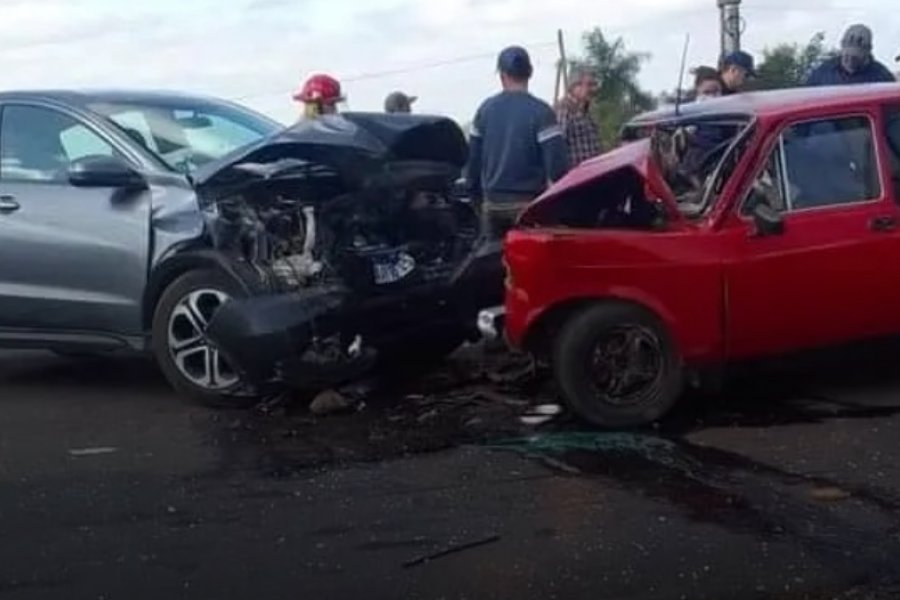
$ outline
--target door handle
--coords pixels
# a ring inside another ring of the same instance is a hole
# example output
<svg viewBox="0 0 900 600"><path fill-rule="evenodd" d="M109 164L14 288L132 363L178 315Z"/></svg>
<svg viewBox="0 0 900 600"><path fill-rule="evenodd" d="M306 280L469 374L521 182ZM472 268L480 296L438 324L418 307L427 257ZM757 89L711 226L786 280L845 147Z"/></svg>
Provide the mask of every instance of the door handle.
<svg viewBox="0 0 900 600"><path fill-rule="evenodd" d="M16 201L14 197L10 195L0 195L0 213L10 213L16 211L20 208L20 204Z"/></svg>
<svg viewBox="0 0 900 600"><path fill-rule="evenodd" d="M897 219L892 216L879 216L873 218L870 222L870 230L878 232L886 232L895 230L897 227Z"/></svg>

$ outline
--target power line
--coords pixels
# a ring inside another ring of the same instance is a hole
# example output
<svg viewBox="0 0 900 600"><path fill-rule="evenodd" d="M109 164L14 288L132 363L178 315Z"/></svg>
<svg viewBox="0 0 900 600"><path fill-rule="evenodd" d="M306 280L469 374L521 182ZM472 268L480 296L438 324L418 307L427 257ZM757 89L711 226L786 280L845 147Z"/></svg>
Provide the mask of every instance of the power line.
<svg viewBox="0 0 900 600"><path fill-rule="evenodd" d="M456 57L412 66L379 71L364 72L353 76L340 78L342 83L348 83L380 78L426 70L496 57L497 51L459 56ZM289 94L295 90L282 88L282 89L245 95L230 98L235 101L241 101L249 99L278 95ZM544 48L556 46L556 41L528 44L527 48Z"/></svg>

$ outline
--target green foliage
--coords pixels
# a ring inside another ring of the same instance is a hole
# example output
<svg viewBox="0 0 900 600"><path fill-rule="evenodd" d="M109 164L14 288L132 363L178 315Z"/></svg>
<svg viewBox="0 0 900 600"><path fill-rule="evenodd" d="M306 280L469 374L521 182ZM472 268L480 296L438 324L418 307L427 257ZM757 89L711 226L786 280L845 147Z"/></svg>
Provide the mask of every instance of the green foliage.
<svg viewBox="0 0 900 600"><path fill-rule="evenodd" d="M833 51L825 47L824 42L825 36L823 32L818 32L806 45L790 44L782 44L763 50L763 58L757 68L758 77L752 84L753 89L758 89L762 90L795 87L802 85L806 77L812 69L832 55Z"/></svg>
<svg viewBox="0 0 900 600"><path fill-rule="evenodd" d="M617 142L621 126L636 114L655 108L655 101L652 95L641 88L637 79L642 65L651 56L646 53L628 52L621 37L610 42L598 27L585 34L583 56L571 62L571 66L587 67L595 73L600 83L592 108L596 120L599 126L601 137L606 147L610 147Z"/></svg>

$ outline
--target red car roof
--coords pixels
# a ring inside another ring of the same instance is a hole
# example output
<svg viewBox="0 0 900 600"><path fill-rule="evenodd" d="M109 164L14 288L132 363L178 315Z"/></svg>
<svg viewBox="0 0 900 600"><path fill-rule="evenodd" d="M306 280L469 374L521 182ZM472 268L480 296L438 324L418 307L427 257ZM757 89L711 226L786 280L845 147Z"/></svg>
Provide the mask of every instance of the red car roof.
<svg viewBox="0 0 900 600"><path fill-rule="evenodd" d="M630 122L628 126L638 126L664 121L710 117L783 115L814 108L831 109L851 106L862 103L883 102L891 101L900 102L900 84L893 83L876 84L811 87L738 94L701 102L693 102L682 105L677 115L673 106L640 115Z"/></svg>

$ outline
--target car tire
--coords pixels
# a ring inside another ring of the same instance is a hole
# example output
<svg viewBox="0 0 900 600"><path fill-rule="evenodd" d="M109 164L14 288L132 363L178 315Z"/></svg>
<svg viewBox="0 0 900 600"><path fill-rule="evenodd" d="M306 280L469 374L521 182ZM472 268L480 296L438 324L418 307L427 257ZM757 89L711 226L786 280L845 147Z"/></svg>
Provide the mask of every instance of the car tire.
<svg viewBox="0 0 900 600"><path fill-rule="evenodd" d="M154 355L165 377L179 394L193 401L216 408L238 408L250 406L258 400L230 367L221 355L205 338L205 326L218 307L229 299L246 296L243 288L233 278L218 270L204 269L190 271L174 280L163 292L154 311L151 336Z"/></svg>
<svg viewBox="0 0 900 600"><path fill-rule="evenodd" d="M666 414L678 399L683 389L683 372L680 359L671 336L659 319L647 311L632 305L611 302L594 305L575 314L564 324L553 348L553 364L555 376L562 395L574 413L591 424L603 428L630 428L651 423ZM618 397L615 392L629 392Z"/></svg>

